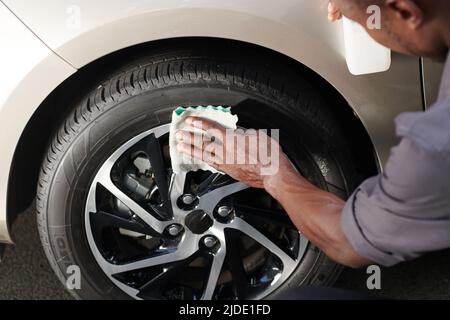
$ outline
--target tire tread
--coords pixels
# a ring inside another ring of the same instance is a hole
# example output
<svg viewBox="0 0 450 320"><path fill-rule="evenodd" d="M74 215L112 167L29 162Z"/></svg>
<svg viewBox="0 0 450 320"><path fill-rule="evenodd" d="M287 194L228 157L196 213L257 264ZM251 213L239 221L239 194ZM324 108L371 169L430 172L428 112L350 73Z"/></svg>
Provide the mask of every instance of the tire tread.
<svg viewBox="0 0 450 320"><path fill-rule="evenodd" d="M69 149L75 138L104 112L118 103L148 90L156 90L172 86L206 82L210 85L224 85L241 90L249 90L273 99L282 101L290 105L297 104L297 110L306 114L314 125L326 131L329 136L333 136L337 128L329 125L333 121L322 121L330 118L326 111L310 107L312 96L306 96L305 88L309 84L294 74L283 71L284 77L279 76L280 70L266 66L257 70L254 66L233 61L220 63L210 57L186 55L172 56L162 60L155 60L127 71L122 71L112 75L93 90L77 105L63 123L50 144L40 172L37 189L36 205L38 227L41 241L47 257L53 269L61 281L65 284L65 278L55 258L49 236L46 213L48 204L48 198L55 173L61 159ZM308 280L308 284L332 284L340 272L341 268L320 253L317 257L315 276ZM92 146L92 141L88 141L86 153ZM71 291L75 298L80 298L75 291Z"/></svg>

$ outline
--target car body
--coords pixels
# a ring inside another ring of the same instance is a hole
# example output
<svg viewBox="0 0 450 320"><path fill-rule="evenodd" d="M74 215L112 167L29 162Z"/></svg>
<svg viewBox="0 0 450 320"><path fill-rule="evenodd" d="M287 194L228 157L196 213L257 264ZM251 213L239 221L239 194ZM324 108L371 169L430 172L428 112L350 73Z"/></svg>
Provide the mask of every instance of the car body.
<svg viewBox="0 0 450 320"><path fill-rule="evenodd" d="M55 91L83 70L91 68L104 58L117 52L122 52L141 44L192 37L201 38L207 43L210 38L235 40L276 52L308 68L336 90L348 104L369 137L374 160L380 169L388 157L390 148L398 142L394 130L394 119L400 113L407 111L422 111L435 100L442 65L418 58L393 53L390 69L384 72L355 76L348 71L345 58L343 32L339 24L332 24L327 21L325 12L327 1L307 0L234 0L230 1L208 0L101 0L93 2L86 0L45 0L38 3L25 0L2 0L0 4L0 68L2 75L0 86L0 127L3 133L0 138L0 242L13 243L9 227L15 215L32 200L37 180L37 171L30 169L39 167L46 148L34 147L42 144L33 141L41 136L48 137L56 128L56 124L49 121L39 111ZM38 131L31 123L39 122ZM27 154L26 161L17 160Z"/></svg>

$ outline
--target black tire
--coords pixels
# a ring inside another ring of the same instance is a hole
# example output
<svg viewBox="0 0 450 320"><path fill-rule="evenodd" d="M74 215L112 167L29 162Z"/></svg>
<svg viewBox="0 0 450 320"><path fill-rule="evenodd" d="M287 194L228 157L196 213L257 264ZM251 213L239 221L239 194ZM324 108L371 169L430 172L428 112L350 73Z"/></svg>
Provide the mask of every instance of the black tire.
<svg viewBox="0 0 450 320"><path fill-rule="evenodd" d="M297 154L303 154L317 166L314 170L305 169L301 172L318 185L345 198L358 181L353 174L353 161L341 130L329 110L318 89L310 85L308 80L285 65L270 61L270 65L260 56L256 57L241 52L237 55L227 48L219 48L209 50L197 49L188 50L166 49L131 62L102 81L89 95L80 98L80 103L73 106L73 111L61 126L48 149L48 153L42 166L37 193L37 219L42 244L53 269L62 282L66 283L68 265L78 265L82 273L81 289L70 291L76 298L89 299L125 299L129 297L115 286L103 273L91 254L83 229L83 207L90 181L99 167L112 151L132 137L156 125L169 122L173 107L179 105L234 104L246 97L266 109L238 110L244 126L268 128L281 128L281 145ZM336 280L341 268L324 255L317 247L310 244L303 261L294 273L278 292L283 288L305 284L320 285L330 285ZM302 160L291 156L293 161L302 169Z"/></svg>

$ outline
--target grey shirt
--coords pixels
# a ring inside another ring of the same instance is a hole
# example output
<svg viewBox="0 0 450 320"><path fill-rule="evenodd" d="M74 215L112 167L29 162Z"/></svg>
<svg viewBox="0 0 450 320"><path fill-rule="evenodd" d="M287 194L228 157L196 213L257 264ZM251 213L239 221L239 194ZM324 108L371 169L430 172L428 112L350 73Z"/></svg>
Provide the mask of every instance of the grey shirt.
<svg viewBox="0 0 450 320"><path fill-rule="evenodd" d="M412 112L399 115L396 120L396 134L402 138L400 144L391 150L391 154L383 173L367 180L356 190L346 203L341 220L343 230L354 249L362 256L381 265L390 266L400 262L413 259L427 252L450 248L450 52L446 64L438 100L427 112Z"/></svg>

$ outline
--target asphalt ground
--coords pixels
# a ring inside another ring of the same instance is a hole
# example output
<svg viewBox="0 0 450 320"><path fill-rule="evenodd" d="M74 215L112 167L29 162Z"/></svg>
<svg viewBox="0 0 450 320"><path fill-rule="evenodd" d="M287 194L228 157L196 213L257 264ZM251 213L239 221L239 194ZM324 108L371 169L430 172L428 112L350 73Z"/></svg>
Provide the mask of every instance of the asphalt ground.
<svg viewBox="0 0 450 320"><path fill-rule="evenodd" d="M34 208L30 207L27 211L20 215L11 228L15 239L15 245L6 247L4 258L0 266L0 299L71 299L53 273L47 261L41 246L36 227ZM390 268L382 268L381 273L381 290L376 290L375 294L388 298L399 299L450 299L450 250L427 255L415 261L403 264ZM367 291L366 282L369 275L363 270L353 270L347 269L343 273L337 283L338 287L361 291Z"/></svg>

